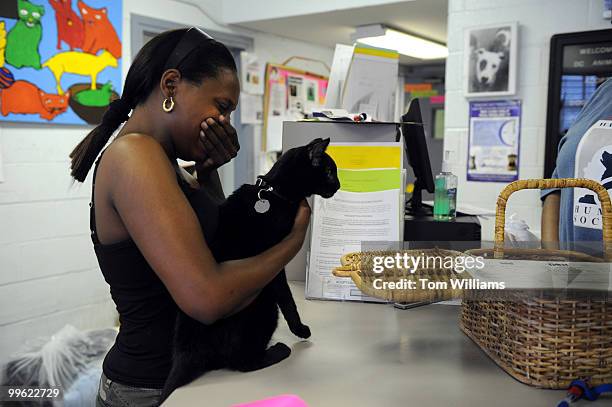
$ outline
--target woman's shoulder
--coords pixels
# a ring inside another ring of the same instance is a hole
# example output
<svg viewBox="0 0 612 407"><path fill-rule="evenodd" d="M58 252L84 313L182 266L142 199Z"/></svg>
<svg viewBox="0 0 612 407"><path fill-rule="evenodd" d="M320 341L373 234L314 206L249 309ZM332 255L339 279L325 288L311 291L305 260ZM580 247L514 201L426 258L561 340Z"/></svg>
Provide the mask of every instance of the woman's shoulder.
<svg viewBox="0 0 612 407"><path fill-rule="evenodd" d="M129 133L116 138L106 149L109 152L113 151L115 155L129 154L132 155L143 155L146 153L153 153L157 152L164 154L164 151L160 143L152 137L146 134L140 133Z"/></svg>
<svg viewBox="0 0 612 407"><path fill-rule="evenodd" d="M108 166L120 170L123 172L127 170L134 171L166 171L172 167L169 159L160 143L152 137L145 134L135 133L130 133L117 138L105 149L104 158L110 165Z"/></svg>
<svg viewBox="0 0 612 407"><path fill-rule="evenodd" d="M106 149L100 159L97 179L109 187L109 193L114 196L116 192L132 194L134 190L141 190L145 188L151 188L168 192L168 188L172 189L172 184L176 185L176 174L171 162L160 143L152 137L142 134L133 133L121 136L112 141Z"/></svg>

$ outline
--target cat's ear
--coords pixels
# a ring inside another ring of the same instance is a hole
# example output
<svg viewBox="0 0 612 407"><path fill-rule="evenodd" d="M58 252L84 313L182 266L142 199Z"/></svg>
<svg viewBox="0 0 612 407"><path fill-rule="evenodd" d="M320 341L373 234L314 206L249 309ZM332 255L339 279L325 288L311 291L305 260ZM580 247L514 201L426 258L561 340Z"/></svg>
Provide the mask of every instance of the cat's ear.
<svg viewBox="0 0 612 407"><path fill-rule="evenodd" d="M313 139L308 145L308 146L312 146L323 141L321 138L315 138L317 139Z"/></svg>
<svg viewBox="0 0 612 407"><path fill-rule="evenodd" d="M107 8L102 8L101 11L103 14L107 14Z"/></svg>
<svg viewBox="0 0 612 407"><path fill-rule="evenodd" d="M309 157L313 166L318 166L321 164L321 160L326 149L330 142L329 138L324 140L319 138L314 140L309 145Z"/></svg>

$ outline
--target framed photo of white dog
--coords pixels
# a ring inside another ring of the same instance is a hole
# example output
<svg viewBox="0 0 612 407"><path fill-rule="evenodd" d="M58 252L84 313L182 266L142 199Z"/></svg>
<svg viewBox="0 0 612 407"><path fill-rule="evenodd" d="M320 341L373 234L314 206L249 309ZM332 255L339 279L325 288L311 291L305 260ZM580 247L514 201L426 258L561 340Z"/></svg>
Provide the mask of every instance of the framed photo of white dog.
<svg viewBox="0 0 612 407"><path fill-rule="evenodd" d="M469 28L465 32L465 48L466 52L464 56L464 91L466 97L513 96L516 91L518 25L515 21L511 23L499 24Z"/></svg>

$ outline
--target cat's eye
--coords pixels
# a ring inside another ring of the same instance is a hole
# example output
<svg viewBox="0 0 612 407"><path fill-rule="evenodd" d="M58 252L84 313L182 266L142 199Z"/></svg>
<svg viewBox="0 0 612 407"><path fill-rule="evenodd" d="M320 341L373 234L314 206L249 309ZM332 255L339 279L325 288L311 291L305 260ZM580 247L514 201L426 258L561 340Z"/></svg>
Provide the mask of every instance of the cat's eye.
<svg viewBox="0 0 612 407"><path fill-rule="evenodd" d="M32 17L36 18L34 19L39 19L41 17L40 13L36 12L33 12L32 15Z"/></svg>
<svg viewBox="0 0 612 407"><path fill-rule="evenodd" d="M21 10L19 11L22 16L26 16L28 14L27 10L23 9L19 9Z"/></svg>
<svg viewBox="0 0 612 407"><path fill-rule="evenodd" d="M95 18L99 20L101 19L101 16L99 15L95 15Z"/></svg>

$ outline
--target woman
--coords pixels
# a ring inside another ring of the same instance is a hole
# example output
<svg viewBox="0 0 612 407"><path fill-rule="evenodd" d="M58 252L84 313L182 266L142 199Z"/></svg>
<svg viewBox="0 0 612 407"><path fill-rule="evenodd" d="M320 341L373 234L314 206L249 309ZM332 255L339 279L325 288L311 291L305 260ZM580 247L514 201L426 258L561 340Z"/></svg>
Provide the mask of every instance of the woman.
<svg viewBox="0 0 612 407"><path fill-rule="evenodd" d="M119 313L121 325L115 343L105 357L97 402L97 406L152 406L158 404L161 391L171 365L171 341L177 307L193 318L208 324L237 312L249 304L258 293L294 256L302 245L310 215L309 206L303 202L295 219L294 227L285 240L256 257L217 264L204 239L216 229L215 203L219 198L217 168L235 157L239 148L236 133L230 123L230 115L239 101L239 84L233 59L227 48L196 28L163 32L146 44L133 61L127 76L122 97L111 104L101 123L72 151L72 177L82 182L111 135L123 122L128 120L96 162L92 189L91 220L92 239L99 264ZM198 163L198 179L189 176L177 166L176 158Z"/></svg>
<svg viewBox="0 0 612 407"><path fill-rule="evenodd" d="M587 132L598 120L612 120L612 78L609 78L598 87L577 116L575 121L561 140L559 144L556 165L551 178L591 178L605 185L603 171L598 174L585 174L584 170L592 159L603 164L601 151L612 152L608 138L600 139L596 137L584 138ZM574 202L575 190L571 188L559 189L542 190L541 196L543 207L541 226L543 247L553 249L561 248L582 251L590 254L601 255L602 246L601 217L596 210L590 210L588 216L582 216L581 212L585 208L578 202ZM579 157L579 151L587 151L599 152L599 155L590 155ZM588 222L581 221L588 218Z"/></svg>

